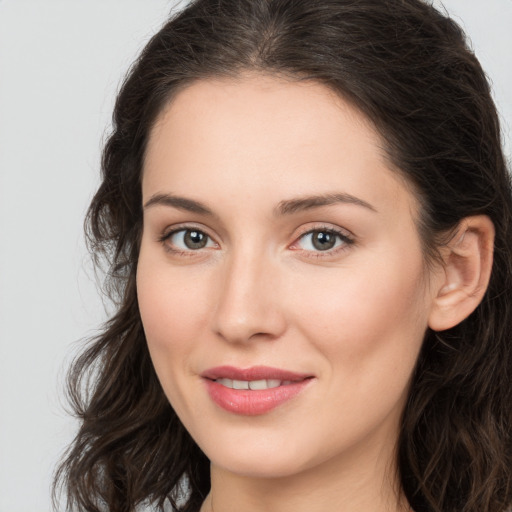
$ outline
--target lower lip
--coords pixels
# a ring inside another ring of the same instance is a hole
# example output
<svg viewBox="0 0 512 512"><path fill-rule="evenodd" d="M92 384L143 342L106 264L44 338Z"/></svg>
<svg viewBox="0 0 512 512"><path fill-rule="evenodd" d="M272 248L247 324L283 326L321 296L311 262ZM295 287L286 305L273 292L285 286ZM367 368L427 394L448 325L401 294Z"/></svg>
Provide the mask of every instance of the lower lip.
<svg viewBox="0 0 512 512"><path fill-rule="evenodd" d="M230 388L211 380L205 379L209 395L216 404L225 410L232 413L249 416L262 415L274 409L295 397L310 383L312 379L307 379L289 384L263 390L238 390Z"/></svg>

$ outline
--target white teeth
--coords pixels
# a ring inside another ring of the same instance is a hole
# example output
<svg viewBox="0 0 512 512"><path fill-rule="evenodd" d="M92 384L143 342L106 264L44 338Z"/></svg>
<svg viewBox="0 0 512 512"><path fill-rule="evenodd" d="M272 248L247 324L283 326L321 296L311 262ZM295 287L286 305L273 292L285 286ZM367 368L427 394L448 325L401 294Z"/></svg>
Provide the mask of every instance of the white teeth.
<svg viewBox="0 0 512 512"><path fill-rule="evenodd" d="M232 389L241 390L262 390L274 388L278 387L281 385L291 384L291 381L282 381L275 379L247 381L223 378L221 379L217 379L216 382L224 386Z"/></svg>
<svg viewBox="0 0 512 512"><path fill-rule="evenodd" d="M249 382L247 381L233 380L233 389L241 390L248 389L249 389Z"/></svg>
<svg viewBox="0 0 512 512"><path fill-rule="evenodd" d="M261 390L268 389L267 381L265 380L257 380L255 381L250 381L249 384L249 388L252 390Z"/></svg>
<svg viewBox="0 0 512 512"><path fill-rule="evenodd" d="M233 380L225 378L221 379L218 379L217 382L222 385L229 388L233 388Z"/></svg>

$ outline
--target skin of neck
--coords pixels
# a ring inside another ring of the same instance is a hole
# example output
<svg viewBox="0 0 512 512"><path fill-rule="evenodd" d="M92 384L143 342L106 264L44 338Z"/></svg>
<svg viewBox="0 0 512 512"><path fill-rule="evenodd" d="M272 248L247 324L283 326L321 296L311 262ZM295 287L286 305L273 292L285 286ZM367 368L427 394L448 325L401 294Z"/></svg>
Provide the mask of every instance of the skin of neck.
<svg viewBox="0 0 512 512"><path fill-rule="evenodd" d="M394 432L387 431L377 438L364 440L349 453L344 453L326 461L322 464L291 475L274 478L256 478L231 472L213 463L211 465L211 491L199 512L332 512L409 512L411 509L401 489L397 472L396 461L397 428Z"/></svg>

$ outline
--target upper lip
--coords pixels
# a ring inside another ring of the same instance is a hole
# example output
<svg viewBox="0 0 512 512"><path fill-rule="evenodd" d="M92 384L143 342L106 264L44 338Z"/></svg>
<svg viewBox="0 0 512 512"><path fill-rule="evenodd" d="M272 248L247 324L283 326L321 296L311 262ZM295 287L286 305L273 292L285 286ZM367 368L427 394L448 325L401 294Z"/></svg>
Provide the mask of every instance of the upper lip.
<svg viewBox="0 0 512 512"><path fill-rule="evenodd" d="M272 379L284 381L300 381L313 376L309 374L300 373L282 369L264 366L256 366L243 369L230 366L218 366L207 370L201 373L201 377L212 380L223 379L228 379L246 381L267 380Z"/></svg>

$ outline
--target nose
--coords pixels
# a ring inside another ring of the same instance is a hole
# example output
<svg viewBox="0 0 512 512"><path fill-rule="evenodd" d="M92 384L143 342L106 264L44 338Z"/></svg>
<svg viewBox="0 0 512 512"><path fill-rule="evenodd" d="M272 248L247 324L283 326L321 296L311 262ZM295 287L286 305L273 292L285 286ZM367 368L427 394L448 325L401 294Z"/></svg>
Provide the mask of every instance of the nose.
<svg viewBox="0 0 512 512"><path fill-rule="evenodd" d="M214 313L213 326L216 335L231 343L245 343L259 339L273 340L279 338L284 332L286 328L286 321L283 304L280 300L280 274L277 264L269 262L263 255L244 255L234 255L224 262L224 267L221 273L222 282L219 291L217 306Z"/></svg>

